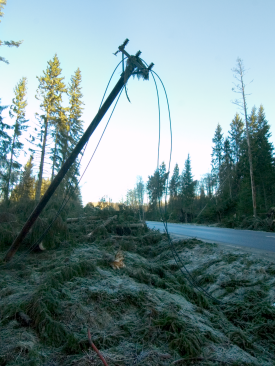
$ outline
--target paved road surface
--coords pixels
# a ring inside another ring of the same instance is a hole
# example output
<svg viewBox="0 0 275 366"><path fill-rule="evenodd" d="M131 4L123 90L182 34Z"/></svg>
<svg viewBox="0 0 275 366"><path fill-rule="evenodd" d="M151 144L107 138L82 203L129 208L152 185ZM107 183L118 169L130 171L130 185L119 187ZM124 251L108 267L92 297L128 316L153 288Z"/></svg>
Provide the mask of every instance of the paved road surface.
<svg viewBox="0 0 275 366"><path fill-rule="evenodd" d="M178 236L189 237L194 237L209 242L213 242L224 245L229 245L234 246L254 252L261 251L265 256L269 253L274 259L275 253L275 233L265 232L261 231L239 230L225 228L201 226L186 224L180 224L168 223L168 230L170 234L174 234ZM162 222L146 221L148 227L158 229L162 232L164 229Z"/></svg>

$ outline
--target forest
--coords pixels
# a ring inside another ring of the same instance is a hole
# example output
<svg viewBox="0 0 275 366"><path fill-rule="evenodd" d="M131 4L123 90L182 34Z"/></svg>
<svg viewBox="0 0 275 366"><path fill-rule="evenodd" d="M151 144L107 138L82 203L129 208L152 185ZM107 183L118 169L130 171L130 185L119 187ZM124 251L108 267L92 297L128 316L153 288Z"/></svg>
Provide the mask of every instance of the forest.
<svg viewBox="0 0 275 366"><path fill-rule="evenodd" d="M124 204L139 209L141 219L159 220L164 218L169 221L191 223L218 223L223 226L274 229L273 224L275 190L274 179L275 175L274 148L270 140L270 125L266 117L263 105L253 107L249 114L247 110L245 88L243 76L245 70L241 59L237 59L237 66L234 70L238 89L243 97L235 102L240 109L233 118L226 135L218 122L212 141L211 172L204 175L200 181L193 179L190 154L186 159L181 173L177 163L172 172L168 172L164 161L155 171L145 184L139 175L135 188L127 192ZM47 63L47 67L38 78L38 88L35 96L40 102L40 113L35 113L35 123L26 120L25 113L27 105L27 79L23 77L14 88L14 97L10 106L0 106L0 186L1 206L8 207L26 200L35 204L43 194L83 133L83 122L81 118L83 107L81 88L81 72L78 68L72 76L69 85L65 84L59 59L56 55ZM80 157L71 168L55 195L58 202L68 199L81 207L81 195L78 185L79 172L81 159ZM7 124L1 113L7 108L9 111L10 120ZM28 154L28 160L25 166L21 165L22 153ZM145 192L148 198L148 204L144 204ZM68 99L68 105L64 106L63 99Z"/></svg>
<svg viewBox="0 0 275 366"><path fill-rule="evenodd" d="M166 220L174 222L213 224L229 227L240 227L253 229L274 230L275 226L273 221L275 212L274 204L275 194L275 186L274 182L275 172L274 147L270 140L270 125L266 117L263 105L253 107L249 114L247 106L245 84L244 80L245 70L242 59L238 58L236 66L233 70L236 82L234 91L241 94L241 98L234 101L240 111L236 113L231 122L227 134L223 132L220 124L218 122L212 141L211 172L206 174L199 181L193 179L190 154L187 155L181 175L179 165L175 165L173 172L168 172L164 161L155 171L149 178L145 185L139 177L135 188L128 191L126 201L130 206L143 207L143 193L146 189L149 200L148 205L144 207L147 220Z"/></svg>
<svg viewBox="0 0 275 366"><path fill-rule="evenodd" d="M27 79L23 77L14 88L14 97L10 106L0 106L0 178L1 204L10 206L14 203L24 200L37 202L44 193L58 171L67 158L83 132L81 116L82 112L81 73L78 68L72 76L70 82L67 87L61 74L62 70L57 54L48 63L46 68L41 77L37 77L38 81L38 88L35 96L40 102L40 113L35 114L35 123L28 121L25 116L27 104ZM56 194L62 200L70 188L72 197L81 205L81 196L77 186L80 162L77 160L70 169ZM9 108L10 123L6 123L2 115L5 108ZM23 154L28 155L28 160L24 167L21 163ZM68 105L64 107L61 102L66 94ZM38 173L35 179L34 171Z"/></svg>
<svg viewBox="0 0 275 366"><path fill-rule="evenodd" d="M194 180L192 175L191 158L188 154L181 175L178 163L174 168L168 183L167 179L168 173L164 163L149 177L146 186L149 198L149 205L146 217L152 219L160 219L160 213L158 206L164 207L163 199L166 195L167 203L165 212L169 221L181 222L214 223L222 223L226 226L232 227L251 222L256 220L260 221L269 218L273 218L274 211L275 188L274 179L275 175L274 156L274 148L270 140L270 126L265 115L264 108L261 104L258 109L253 107L248 117L248 129L251 151L256 201L256 215L254 211L251 184L251 173L250 169L247 136L243 120L237 112L232 120L226 137L219 123L214 133L212 151L212 166L211 173L206 173L200 181ZM134 189L138 192L138 186Z"/></svg>

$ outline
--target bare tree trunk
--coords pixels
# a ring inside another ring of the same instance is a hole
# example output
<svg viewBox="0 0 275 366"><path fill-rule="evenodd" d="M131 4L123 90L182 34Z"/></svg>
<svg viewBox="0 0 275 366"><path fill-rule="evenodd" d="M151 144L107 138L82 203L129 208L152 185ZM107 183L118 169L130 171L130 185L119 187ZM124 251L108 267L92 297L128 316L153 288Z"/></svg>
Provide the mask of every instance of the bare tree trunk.
<svg viewBox="0 0 275 366"><path fill-rule="evenodd" d="M45 155L45 151L47 135L48 123L48 118L49 117L45 118L45 129L43 139L43 143L42 147L40 164L39 169L38 182L36 191L35 200L39 200L41 195L41 191L43 174L43 170ZM42 118L44 118L43 116Z"/></svg>
<svg viewBox="0 0 275 366"><path fill-rule="evenodd" d="M5 199L8 200L9 195L9 191L11 176L12 167L13 159L13 154L15 142L15 133L14 131L12 146L11 153L11 157L9 165L9 170L8 174L7 185L5 195ZM16 132L16 127L15 130Z"/></svg>
<svg viewBox="0 0 275 366"><path fill-rule="evenodd" d="M58 131L56 130L55 146L54 147L53 161L52 168L51 181L53 181L54 177L54 170L56 161L56 157L57 143L58 135Z"/></svg>

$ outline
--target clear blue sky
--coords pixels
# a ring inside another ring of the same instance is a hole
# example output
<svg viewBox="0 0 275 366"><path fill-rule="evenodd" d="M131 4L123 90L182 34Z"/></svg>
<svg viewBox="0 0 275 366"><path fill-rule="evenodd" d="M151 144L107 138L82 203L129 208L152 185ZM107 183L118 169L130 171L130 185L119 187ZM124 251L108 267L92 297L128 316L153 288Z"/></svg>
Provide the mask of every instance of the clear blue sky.
<svg viewBox="0 0 275 366"><path fill-rule="evenodd" d="M34 96L38 84L36 76L41 76L49 61L57 53L67 83L78 66L82 72L85 109L83 116L86 128L98 110L100 101L109 78L120 58L112 55L125 38L131 39L126 51L132 54L140 50L146 63L154 62L154 69L163 80L169 97L173 129L173 146L172 169L177 161L182 171L188 153L190 153L194 178L198 179L210 170L212 139L218 122L226 135L237 108L231 101L237 97L232 91L234 78L231 69L235 66L237 57L242 58L248 71L246 76L247 92L252 94L247 99L249 112L254 105L258 108L262 103L271 127L273 143L275 134L275 112L274 91L275 79L274 22L275 0L212 0L128 1L122 0L112 1L32 0L8 0L0 26L0 40L25 40L18 49L1 47L1 55L9 60L10 64L0 63L0 95L3 104L9 105L13 96L13 89L22 76L28 77L28 104L27 115L30 121L34 121L34 113L40 110ZM116 202L135 184L137 174L145 179L155 171L157 158L158 116L156 95L152 79L148 82L134 79L129 82L128 89L131 105L123 94L97 153L81 183L84 203L97 200L104 195L109 195ZM168 163L169 145L167 110L163 94L161 100L162 125L161 146L161 159ZM86 153L83 166L87 162L96 143L105 120L92 138ZM115 82L119 77L119 71L115 76Z"/></svg>

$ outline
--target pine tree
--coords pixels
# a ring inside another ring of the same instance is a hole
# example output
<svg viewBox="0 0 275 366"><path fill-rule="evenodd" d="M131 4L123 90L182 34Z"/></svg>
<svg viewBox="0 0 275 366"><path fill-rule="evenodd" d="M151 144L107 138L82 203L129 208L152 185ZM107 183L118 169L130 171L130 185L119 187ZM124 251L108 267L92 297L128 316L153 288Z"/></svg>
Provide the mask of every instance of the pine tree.
<svg viewBox="0 0 275 366"><path fill-rule="evenodd" d="M217 186L221 183L220 175L221 171L221 167L223 155L224 140L222 132L222 129L219 122L215 131L214 137L211 141L215 144L212 148L212 155L211 153L212 161L211 160L212 168L212 172L214 177L216 178Z"/></svg>
<svg viewBox="0 0 275 366"><path fill-rule="evenodd" d="M39 200L41 193L41 189L46 149L46 145L50 127L52 127L55 135L54 142L54 150L51 157L53 162L52 167L52 172L54 172L56 157L57 135L60 129L62 119L60 119L60 111L62 98L62 94L67 91L63 82L64 77L60 77L61 71L60 64L57 55L55 55L52 61L48 61L48 65L43 77L36 77L39 81L36 98L41 100L40 108L45 112L40 117L40 121L41 123L40 128L42 141L40 158L40 162L36 195L36 200Z"/></svg>
<svg viewBox="0 0 275 366"><path fill-rule="evenodd" d="M2 115L3 110L4 110L8 107L6 106L1 106L0 104L0 196L3 196L5 192L7 177L7 171L8 165L7 167L8 156L11 140L10 136L7 132L10 128L8 124L4 123L4 118ZM1 104L1 100L0 98L0 102Z"/></svg>
<svg viewBox="0 0 275 366"><path fill-rule="evenodd" d="M13 131L11 146L10 159L8 165L8 170L6 186L5 193L5 199L8 199L10 191L15 183L21 166L20 162L15 158L18 158L21 151L23 147L23 143L19 140L21 135L23 131L26 131L27 127L25 124L27 121L25 118L25 109L27 105L27 101L25 100L26 94L26 86L27 80L24 76L16 86L14 90L15 96L16 97L12 100L12 104L10 108L10 117L13 118L15 117L15 121L11 128Z"/></svg>
<svg viewBox="0 0 275 366"><path fill-rule="evenodd" d="M16 47L18 48L23 41L17 41L19 42L11 41L1 41L0 39L0 46L4 45L10 47ZM0 17L3 17L4 13L1 11L6 4L6 0L0 0ZM8 60L0 56L0 61L5 62L7 64L9 64ZM0 21L1 23L1 18Z"/></svg>

